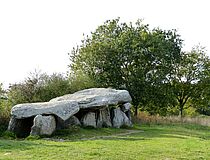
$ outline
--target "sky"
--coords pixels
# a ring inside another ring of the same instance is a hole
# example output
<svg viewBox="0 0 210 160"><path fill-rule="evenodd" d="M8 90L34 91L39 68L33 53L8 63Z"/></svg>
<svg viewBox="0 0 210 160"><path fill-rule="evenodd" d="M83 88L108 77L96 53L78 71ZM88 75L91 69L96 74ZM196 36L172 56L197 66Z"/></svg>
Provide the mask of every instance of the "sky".
<svg viewBox="0 0 210 160"><path fill-rule="evenodd" d="M155 27L168 30L176 28L184 41L184 46L183 50L190 51L193 46L200 44L205 47L210 57L210 23L209 18L210 12L208 0L121 0L47 0L0 0L0 83L3 83L6 88L11 84L23 81L30 73L36 70L50 74L57 72L65 74L68 70L68 65L70 62L68 54L78 44L80 44L84 34L88 35L108 19L114 19L120 16L121 22L134 22L138 19L144 19L143 24L149 24L151 29Z"/></svg>

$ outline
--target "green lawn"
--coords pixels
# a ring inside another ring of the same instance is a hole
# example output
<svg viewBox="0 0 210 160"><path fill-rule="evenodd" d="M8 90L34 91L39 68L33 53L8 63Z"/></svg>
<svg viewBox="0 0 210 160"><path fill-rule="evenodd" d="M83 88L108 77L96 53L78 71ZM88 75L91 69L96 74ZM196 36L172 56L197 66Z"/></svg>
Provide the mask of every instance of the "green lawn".
<svg viewBox="0 0 210 160"><path fill-rule="evenodd" d="M152 125L150 126L136 126L132 129L81 129L67 130L58 132L50 139L28 140L9 140L0 138L0 159L6 160L11 159L17 160L22 159L51 159L58 159L63 160L67 159L74 160L81 160L94 159L99 160L103 159L110 160L116 160L155 159L153 160L161 159L165 160L180 159L210 159L210 127L204 127L193 125Z"/></svg>

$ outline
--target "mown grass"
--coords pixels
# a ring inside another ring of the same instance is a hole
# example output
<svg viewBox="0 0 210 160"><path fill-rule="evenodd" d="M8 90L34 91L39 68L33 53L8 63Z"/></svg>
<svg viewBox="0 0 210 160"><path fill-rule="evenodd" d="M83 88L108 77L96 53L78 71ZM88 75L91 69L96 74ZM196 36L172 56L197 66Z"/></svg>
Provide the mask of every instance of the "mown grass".
<svg viewBox="0 0 210 160"><path fill-rule="evenodd" d="M17 140L0 139L0 159L7 160L12 159L16 160L23 159L59 159L66 160L70 159L75 160L87 160L91 159L104 160L133 160L137 159L141 160L148 159L162 159L166 160L177 159L210 159L210 128L196 125L181 125L177 124L175 125L145 125L141 126L137 125L131 130L140 131L127 135L120 134L123 133L128 132L128 129L76 129L57 132L51 139L25 140L15 139ZM117 135L115 136L107 136L109 135Z"/></svg>
<svg viewBox="0 0 210 160"><path fill-rule="evenodd" d="M129 128L122 128L121 129L115 128L94 128L96 129L90 128L81 128L76 126L69 129L61 130L59 130L52 135L51 139L58 139L69 140L76 141L76 140L92 138L100 136L104 136L113 135L121 133L126 133ZM132 128L130 128L130 129L134 129Z"/></svg>

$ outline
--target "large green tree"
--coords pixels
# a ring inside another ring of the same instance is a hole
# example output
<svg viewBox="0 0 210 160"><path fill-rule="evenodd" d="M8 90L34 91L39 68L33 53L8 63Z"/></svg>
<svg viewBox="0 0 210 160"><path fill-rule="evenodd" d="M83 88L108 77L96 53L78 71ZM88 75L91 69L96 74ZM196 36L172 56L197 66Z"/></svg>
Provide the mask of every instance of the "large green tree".
<svg viewBox="0 0 210 160"><path fill-rule="evenodd" d="M99 26L90 36L84 37L81 45L74 48L70 56L71 63L70 65L71 71L77 72L81 71L96 82L99 87L111 87L119 89L127 89L131 94L135 108L135 114L137 114L137 108L139 105L144 107L156 105L162 107L168 104L167 96L165 93L166 87L162 87L167 83L174 66L174 63L178 63L180 59L180 54L182 42L179 35L177 34L175 30L162 30L158 28L151 30L149 29L148 25L144 25L139 19L135 24L120 23L118 19L106 21L103 25Z"/></svg>

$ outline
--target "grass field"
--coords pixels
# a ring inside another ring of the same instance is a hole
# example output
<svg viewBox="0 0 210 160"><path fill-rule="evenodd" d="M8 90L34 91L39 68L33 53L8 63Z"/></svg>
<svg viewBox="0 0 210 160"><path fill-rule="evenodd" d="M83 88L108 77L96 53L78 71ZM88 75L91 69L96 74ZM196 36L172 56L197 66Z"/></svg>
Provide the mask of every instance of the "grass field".
<svg viewBox="0 0 210 160"><path fill-rule="evenodd" d="M91 159L102 160L133 160L137 159L141 160L146 159L155 159L153 160L161 159L165 160L180 159L210 159L210 127L204 127L196 125L181 125L177 124L175 125L150 125L136 126L132 129L79 129L79 128L57 132L53 137L49 138L35 139L11 140L3 138L0 138L0 159L6 160L12 159L16 160L27 159L42 159L49 160L47 159L74 160L87 160Z"/></svg>

